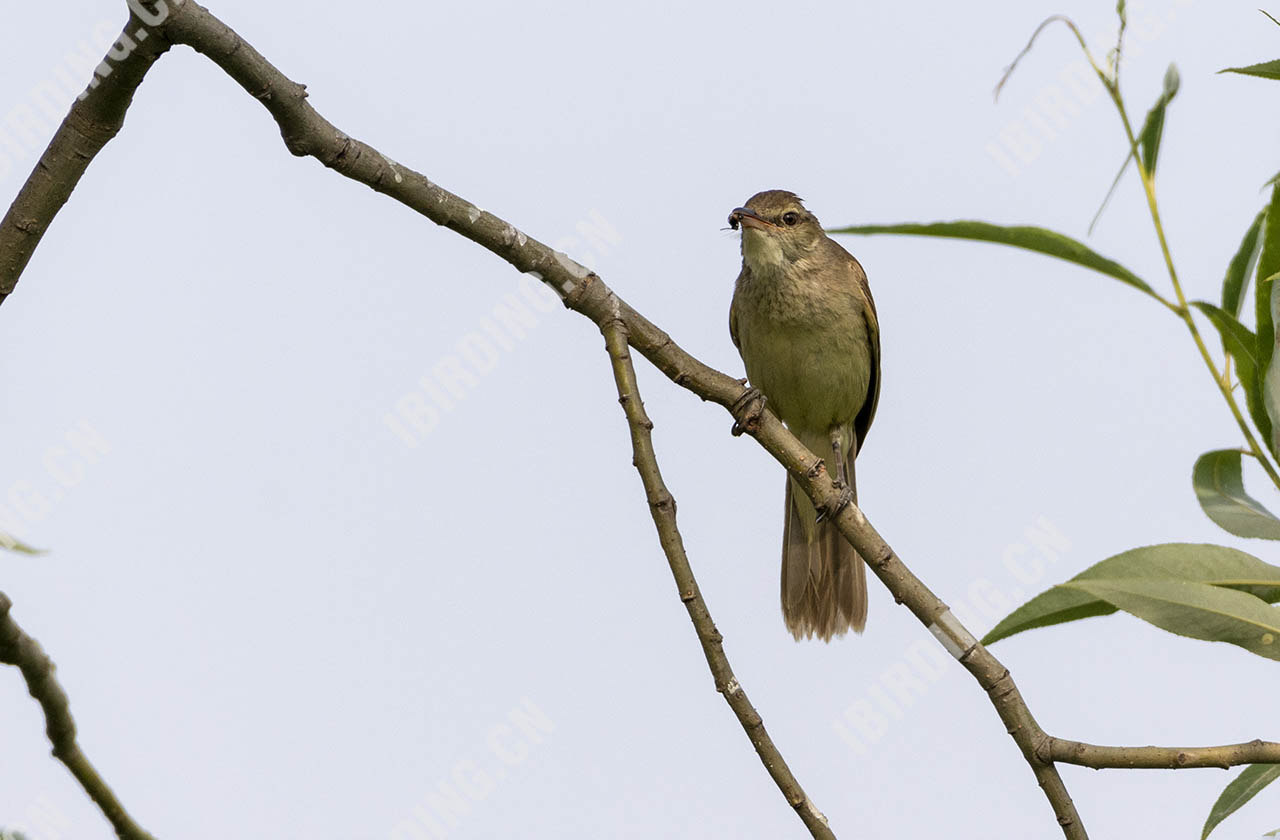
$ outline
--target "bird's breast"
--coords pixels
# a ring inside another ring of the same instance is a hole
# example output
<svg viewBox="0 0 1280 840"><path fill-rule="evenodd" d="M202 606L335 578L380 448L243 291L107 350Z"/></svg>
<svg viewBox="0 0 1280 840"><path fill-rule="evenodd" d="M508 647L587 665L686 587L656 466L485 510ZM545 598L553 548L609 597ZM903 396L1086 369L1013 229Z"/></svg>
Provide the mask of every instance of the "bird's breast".
<svg viewBox="0 0 1280 840"><path fill-rule="evenodd" d="M871 377L871 353L864 304L852 286L813 274L787 273L774 277L756 275L754 269L736 291L734 305L739 345L750 382L765 394L773 411L793 429L825 433L831 426L852 423L867 398Z"/></svg>

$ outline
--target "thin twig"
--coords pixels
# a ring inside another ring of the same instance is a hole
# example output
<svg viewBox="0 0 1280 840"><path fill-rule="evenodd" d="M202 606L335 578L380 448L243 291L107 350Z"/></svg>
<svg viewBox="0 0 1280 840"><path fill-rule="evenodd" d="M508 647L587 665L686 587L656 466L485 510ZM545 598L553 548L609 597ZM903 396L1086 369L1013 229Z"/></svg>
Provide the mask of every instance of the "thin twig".
<svg viewBox="0 0 1280 840"><path fill-rule="evenodd" d="M1133 747L1100 746L1050 737L1040 749L1044 759L1099 769L1110 768L1139 769L1227 768L1247 764L1280 764L1280 743L1257 740L1243 743L1219 746L1178 748L1149 746Z"/></svg>
<svg viewBox="0 0 1280 840"><path fill-rule="evenodd" d="M764 727L763 722L734 673L723 650L722 637L715 625L698 587L676 522L676 503L665 485L659 469L651 435L653 426L644 409L628 345L626 323L613 319L602 326L620 401L629 425L635 465L643 482L650 511L679 593L696 631L717 689L723 696L754 746L761 760L781 792L815 838L835 838L826 819L804 792Z"/></svg>
<svg viewBox="0 0 1280 840"><path fill-rule="evenodd" d="M1032 49L1039 35L1052 23L1060 22L1070 28L1083 48L1088 53L1083 36L1074 22L1064 15L1056 14L1050 16L1041 22L1035 30L1024 47L1004 70L1000 79L993 92L993 96L997 101L1004 86L1009 80L1021 61ZM1090 56L1090 62L1096 72L1105 79L1105 75Z"/></svg>
<svg viewBox="0 0 1280 840"><path fill-rule="evenodd" d="M151 836L132 819L113 792L81 750L76 740L76 727L70 711L68 698L55 676L55 665L38 643L21 629L10 615L12 602L4 593L0 593L0 662L18 667L26 681L29 692L39 703L45 715L47 735L52 745L52 754L65 764L93 801L97 804L122 840L152 840Z"/></svg>

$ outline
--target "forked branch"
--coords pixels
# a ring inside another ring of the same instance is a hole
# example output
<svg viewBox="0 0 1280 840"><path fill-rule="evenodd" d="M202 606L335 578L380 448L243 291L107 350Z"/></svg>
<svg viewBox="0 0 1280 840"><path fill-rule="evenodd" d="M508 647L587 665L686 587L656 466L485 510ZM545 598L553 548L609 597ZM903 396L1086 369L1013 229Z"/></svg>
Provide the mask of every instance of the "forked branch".
<svg viewBox="0 0 1280 840"><path fill-rule="evenodd" d="M695 628L717 688L731 708L773 780L815 838L835 838L826 820L802 789L766 730L762 720L735 676L723 649L722 637L716 628L694 577L676 521L676 503L662 479L652 441L652 423L645 412L631 358L625 321L613 320L602 326L619 396L629 426L635 465L643 483L650 511L681 598Z"/></svg>

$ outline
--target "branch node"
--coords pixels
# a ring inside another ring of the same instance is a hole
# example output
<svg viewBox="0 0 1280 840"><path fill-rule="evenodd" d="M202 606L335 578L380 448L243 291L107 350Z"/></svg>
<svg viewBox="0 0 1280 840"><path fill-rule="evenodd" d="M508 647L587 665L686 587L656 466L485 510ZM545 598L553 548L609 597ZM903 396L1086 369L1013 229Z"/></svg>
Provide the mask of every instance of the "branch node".
<svg viewBox="0 0 1280 840"><path fill-rule="evenodd" d="M664 513L670 511L673 515L675 511L675 500L668 494L652 500L650 503L651 507L660 512Z"/></svg>
<svg viewBox="0 0 1280 840"><path fill-rule="evenodd" d="M571 283L567 282L557 290L567 308L580 311L587 294L595 292L598 287L603 287L607 290L603 283L599 283L599 278L594 272L590 272L584 277Z"/></svg>
<svg viewBox="0 0 1280 840"><path fill-rule="evenodd" d="M1046 733L1041 732L1038 738L1036 738L1033 747L1033 754L1038 761L1043 764L1051 764L1053 761L1053 746L1054 738Z"/></svg>

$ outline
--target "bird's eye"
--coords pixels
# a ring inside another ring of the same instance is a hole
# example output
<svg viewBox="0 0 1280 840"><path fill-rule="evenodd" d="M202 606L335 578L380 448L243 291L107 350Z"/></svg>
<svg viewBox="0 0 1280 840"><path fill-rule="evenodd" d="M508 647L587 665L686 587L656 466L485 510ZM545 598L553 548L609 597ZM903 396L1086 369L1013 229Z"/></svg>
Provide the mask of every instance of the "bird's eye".
<svg viewBox="0 0 1280 840"><path fill-rule="evenodd" d="M798 214L793 211L789 211L782 216L782 221L789 226L793 226L798 222L799 218Z"/></svg>

